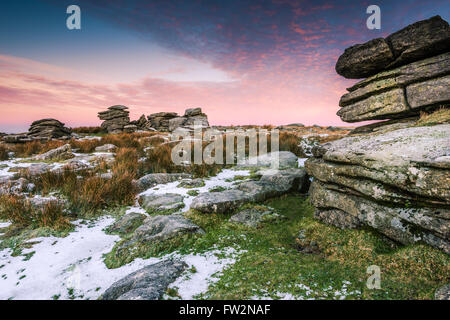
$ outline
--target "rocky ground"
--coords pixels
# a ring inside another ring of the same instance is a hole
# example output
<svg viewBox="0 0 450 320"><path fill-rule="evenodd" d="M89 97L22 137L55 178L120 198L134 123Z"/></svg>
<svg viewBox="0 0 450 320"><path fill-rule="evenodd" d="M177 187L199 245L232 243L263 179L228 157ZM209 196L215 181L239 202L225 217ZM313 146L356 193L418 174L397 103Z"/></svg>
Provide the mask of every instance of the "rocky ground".
<svg viewBox="0 0 450 320"><path fill-rule="evenodd" d="M286 140L298 139L289 147L280 152L280 170L274 171L267 167L268 163L262 157L257 166L229 166L201 173L194 171L164 173L154 171L154 165L136 174L133 184L135 190L129 202L104 203L95 211L90 210L98 199L90 197L87 206L81 206L82 192L76 196L66 191L65 186L72 177L70 173L75 171L81 183L77 189L92 188L91 181L114 182L117 174L126 175L122 165L131 165L122 154L134 144L134 153L144 156L134 159L138 165L153 157L152 153L166 146L165 133L89 136L60 143L58 147L25 157L9 153L9 160L0 161L3 197L0 230L0 299L299 299L432 298L436 289L444 284L448 265L448 256L421 244L405 249L395 242L367 230L341 230L316 221L307 194L310 180L302 167L311 150L321 142L339 138L348 131L336 128L306 127L296 124L280 128ZM19 204L4 196L23 197L42 212L29 209L35 216L48 214L49 203L62 203L61 217L27 221L15 216L7 219ZM386 266L382 290L369 290L366 286L366 269L371 264ZM408 266L399 278L398 264ZM46 178L58 187L45 187ZM55 178L64 174L64 184ZM355 251L355 245L369 250ZM24 146L16 148L16 153L23 152ZM417 263L422 269L417 276Z"/></svg>

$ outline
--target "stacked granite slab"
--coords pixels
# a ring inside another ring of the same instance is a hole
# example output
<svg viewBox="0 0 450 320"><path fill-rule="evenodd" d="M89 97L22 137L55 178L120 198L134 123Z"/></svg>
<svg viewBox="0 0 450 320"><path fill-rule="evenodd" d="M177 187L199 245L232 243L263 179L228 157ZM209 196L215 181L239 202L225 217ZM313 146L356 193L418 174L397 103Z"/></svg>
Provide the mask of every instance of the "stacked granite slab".
<svg viewBox="0 0 450 320"><path fill-rule="evenodd" d="M35 121L31 125L28 132L28 137L36 139L41 139L66 138L70 138L72 132L70 128L65 127L64 123L61 122L55 119L48 118Z"/></svg>
<svg viewBox="0 0 450 320"><path fill-rule="evenodd" d="M177 113L171 112L162 112L149 115L148 119L152 125L150 126L158 131L173 131L178 128L182 128L193 129L195 124L197 124L201 127L205 128L209 126L207 115L203 113L201 108L189 108L191 109L186 109L184 115L180 117Z"/></svg>
<svg viewBox="0 0 450 320"><path fill-rule="evenodd" d="M100 112L98 114L99 119L104 121L100 126L109 133L120 133L124 131L125 126L129 125L130 121L128 107L121 105L115 105L108 108L108 110Z"/></svg>
<svg viewBox="0 0 450 320"><path fill-rule="evenodd" d="M337 62L336 71L347 78L369 77L353 85L341 99L338 114L344 122L354 122L368 120L388 120L357 128L352 135L314 148L313 157L306 161L305 166L309 174L314 177L310 192L311 203L316 207L315 217L327 223L343 228L357 228L368 225L388 237L405 244L423 242L450 253L450 123L428 126L417 126L416 121L420 112L450 107L450 31L448 23L437 16L411 25L383 39L377 39L347 49Z"/></svg>
<svg viewBox="0 0 450 320"><path fill-rule="evenodd" d="M178 114L174 112L159 112L157 113L149 114L148 119L150 123L150 126L158 131L169 131L169 121L174 118L178 118Z"/></svg>

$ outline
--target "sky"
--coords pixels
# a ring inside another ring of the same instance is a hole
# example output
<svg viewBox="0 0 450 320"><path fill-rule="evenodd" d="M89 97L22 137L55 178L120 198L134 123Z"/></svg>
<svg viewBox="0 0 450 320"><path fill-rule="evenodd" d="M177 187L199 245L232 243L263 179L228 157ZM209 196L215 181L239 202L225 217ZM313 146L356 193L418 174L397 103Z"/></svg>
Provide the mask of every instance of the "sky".
<svg viewBox="0 0 450 320"><path fill-rule="evenodd" d="M112 105L121 104L129 107L131 119L161 111L172 111L182 114L186 108L201 107L213 125L269 124L278 125L299 122L308 125L345 125L337 115L339 99L356 80L345 79L335 73L334 65L346 47L378 37L384 37L416 21L426 19L438 14L446 20L450 21L450 2L446 0L415 1L411 0L391 1L221 0L157 0L153 1L35 0L1 0L0 8L0 132L22 132L27 130L32 121L49 117L58 119L71 127L100 125L97 113ZM365 26L368 15L365 10L372 3L381 8L381 30L370 30ZM81 8L81 30L70 30L66 27L67 7L74 4Z"/></svg>

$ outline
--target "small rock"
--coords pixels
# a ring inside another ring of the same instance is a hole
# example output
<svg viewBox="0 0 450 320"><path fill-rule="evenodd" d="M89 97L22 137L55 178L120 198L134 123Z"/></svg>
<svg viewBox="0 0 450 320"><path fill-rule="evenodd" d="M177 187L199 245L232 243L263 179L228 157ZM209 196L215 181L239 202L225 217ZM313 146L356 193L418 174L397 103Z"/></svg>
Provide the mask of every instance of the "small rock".
<svg viewBox="0 0 450 320"><path fill-rule="evenodd" d="M171 212L176 211L184 207L183 196L178 194L170 193L158 195L153 194L147 195L145 194L140 196L138 200L141 207L145 209L149 213L167 212Z"/></svg>
<svg viewBox="0 0 450 320"><path fill-rule="evenodd" d="M262 207L255 207L250 209L246 209L232 216L229 221L231 222L245 225L249 227L256 227L264 222L275 221L284 218L278 214L266 208Z"/></svg>
<svg viewBox="0 0 450 320"><path fill-rule="evenodd" d="M187 267L186 263L176 260L167 260L151 265L150 265L130 274L124 278L116 282L109 288L105 292L102 296L102 300L158 300L162 298L169 285L176 280Z"/></svg>
<svg viewBox="0 0 450 320"><path fill-rule="evenodd" d="M112 225L108 228L109 233L110 232L115 232L123 234L127 234L135 230L136 228L140 226L146 217L145 215L140 213L135 212L131 212L126 214L121 217Z"/></svg>
<svg viewBox="0 0 450 320"><path fill-rule="evenodd" d="M106 145L99 146L95 148L95 151L98 152L113 152L118 148L114 145L112 144L104 144Z"/></svg>
<svg viewBox="0 0 450 320"><path fill-rule="evenodd" d="M31 159L40 161L53 160L66 160L74 157L74 156L72 152L70 144L66 144L62 146L51 150L43 154L38 155L33 157L34 158Z"/></svg>
<svg viewBox="0 0 450 320"><path fill-rule="evenodd" d="M442 287L437 290L436 289L435 296L435 300L450 300L450 284L448 284Z"/></svg>

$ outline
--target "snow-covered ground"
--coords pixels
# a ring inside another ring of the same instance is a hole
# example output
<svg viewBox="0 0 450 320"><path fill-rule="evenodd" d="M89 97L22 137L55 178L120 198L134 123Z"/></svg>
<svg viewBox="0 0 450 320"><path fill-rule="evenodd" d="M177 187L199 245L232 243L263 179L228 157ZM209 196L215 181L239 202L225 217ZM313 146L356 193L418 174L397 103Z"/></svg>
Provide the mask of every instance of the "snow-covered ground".
<svg viewBox="0 0 450 320"><path fill-rule="evenodd" d="M211 189L217 187L221 187L228 188L233 186L236 181L230 181L236 176L249 176L250 174L249 170L242 170L224 169L214 177L211 177L205 180L204 178L205 186L196 188L188 188L178 187L180 181L173 182L166 184L158 185L143 192L140 194L158 194L175 193L184 196L184 202L185 206L182 210L183 212L188 211L192 201L196 197L186 194L190 190L196 190L200 193L207 192ZM135 207L131 208L135 210ZM136 212L142 212L140 210Z"/></svg>
<svg viewBox="0 0 450 320"><path fill-rule="evenodd" d="M234 247L223 250L214 249L213 251L202 254L178 255L176 252L162 258L136 259L131 263L116 269L108 269L103 262L103 255L111 251L116 242L120 240L119 236L106 234L105 229L114 222L114 217L104 216L93 221L79 220L74 223L77 228L65 238L51 237L34 238L27 241L33 244L31 248L22 250L22 255L14 257L11 249L0 250L0 299L96 299L111 285L116 281L145 266L156 263L171 256L182 259L189 265L189 269L195 268L195 273L186 273L171 286L176 287L181 297L185 299L190 299L199 294L206 291L210 283L216 280L219 273L227 266L233 263L239 253ZM205 192L214 187L231 187L235 182L231 181L236 175L249 176L249 170L237 170L225 169L216 176L205 180L205 186L198 188L193 188L201 192ZM185 202L186 206L184 210L188 210L193 197L187 194L190 189L177 187L180 181L159 185L144 192L149 193L159 194L168 193L179 193L186 197ZM133 207L127 211L143 212L143 208ZM1 223L0 228L6 228L10 223Z"/></svg>
<svg viewBox="0 0 450 320"><path fill-rule="evenodd" d="M232 265L242 252L239 248L213 249L207 253L181 255L175 252L163 257L146 259L136 258L133 262L116 269L108 269L103 262L103 256L111 251L116 243L120 240L119 236L105 233L106 228L116 220L110 216L103 216L95 220L80 220L73 222L76 229L64 238L54 237L46 237L29 239L30 248L23 249L22 254L18 256L12 256L12 250L8 248L0 251L0 299L96 299L109 287L116 281L145 266L156 263L171 257L175 257L181 259L187 263L189 267L187 271L172 284L170 288L176 288L181 298L186 299L192 299L196 296L207 291L209 285L218 280L221 273L226 267ZM250 171L244 170L224 169L214 177L204 179L205 185L197 188L188 188L178 187L181 181L158 185L143 192L145 194L153 194L176 193L184 196L185 206L182 211L187 211L194 197L187 194L189 190L196 190L201 193L217 187L231 188L236 182L232 180L237 176L250 176ZM17 160L0 162L5 168L0 169L0 177L12 175L8 170L12 167L31 167L33 163L18 163ZM126 210L145 213L145 211L137 205ZM11 223L5 222L0 222L0 229L8 227ZM305 159L298 159L299 166L303 166Z"/></svg>
<svg viewBox="0 0 450 320"><path fill-rule="evenodd" d="M116 281L145 266L159 262L170 257L180 258L186 262L191 270L193 266L197 272L181 277L175 284L183 298L188 298L207 290L209 284L214 281L215 275L228 265L234 262L234 256L240 254L233 248L222 250L216 250L202 254L192 254L184 256L174 253L160 258L136 259L131 263L116 269L107 269L103 261L103 255L110 252L116 242L120 240L119 236L105 234L104 229L115 221L112 217L105 216L93 221L88 222L76 221L76 230L64 238L51 237L35 238L28 242L40 242L23 251L21 256L13 257L10 249L0 250L0 299L96 299L111 285ZM23 256L35 252L28 260ZM226 258L217 258L219 254L225 254Z"/></svg>

